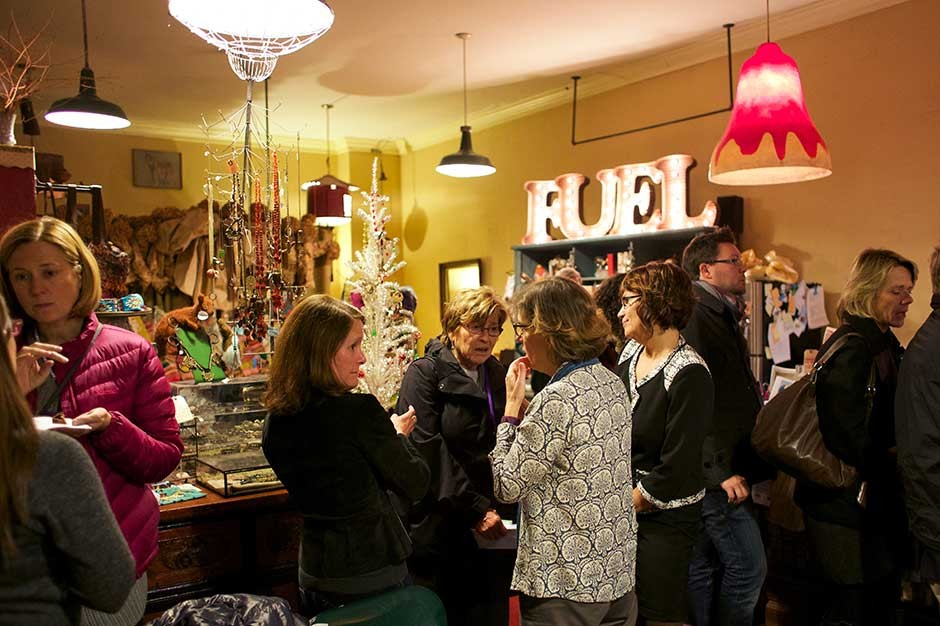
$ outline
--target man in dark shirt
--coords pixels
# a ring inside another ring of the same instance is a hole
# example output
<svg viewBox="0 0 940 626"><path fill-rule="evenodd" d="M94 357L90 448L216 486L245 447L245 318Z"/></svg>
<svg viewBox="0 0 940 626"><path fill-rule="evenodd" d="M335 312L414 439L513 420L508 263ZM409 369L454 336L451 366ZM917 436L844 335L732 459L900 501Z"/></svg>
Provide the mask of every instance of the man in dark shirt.
<svg viewBox="0 0 940 626"><path fill-rule="evenodd" d="M933 292L930 304L933 311L910 341L901 363L895 400L895 422L898 462L903 484L910 529L915 539L916 549L915 569L919 570L922 579L929 582L934 593L940 597L940 476L936 471L940 453L936 445L940 435L940 244L932 252L929 265Z"/></svg>
<svg viewBox="0 0 940 626"><path fill-rule="evenodd" d="M741 314L737 299L745 292L744 269L733 232L724 227L696 236L684 250L682 265L695 281L693 288L698 300L691 319L681 334L707 363L715 386L714 413L703 448L703 467L707 491L703 503L703 528L690 565L689 586L696 626L752 626L757 601L766 573L766 560L758 525L749 502L750 485L770 477L770 470L757 457L750 445L750 436L757 413L763 404L759 388L750 370L748 349L739 326Z"/></svg>

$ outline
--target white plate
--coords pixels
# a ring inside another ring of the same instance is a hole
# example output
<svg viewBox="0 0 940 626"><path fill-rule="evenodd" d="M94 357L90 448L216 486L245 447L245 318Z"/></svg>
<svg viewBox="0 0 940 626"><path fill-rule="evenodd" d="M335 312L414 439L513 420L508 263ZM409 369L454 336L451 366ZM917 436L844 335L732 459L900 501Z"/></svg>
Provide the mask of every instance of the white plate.
<svg viewBox="0 0 940 626"><path fill-rule="evenodd" d="M89 432L93 429L88 424L72 425L72 418L64 418L66 423L54 423L52 417L48 416L35 416L34 423L38 430L50 430L62 432L66 434L79 434Z"/></svg>

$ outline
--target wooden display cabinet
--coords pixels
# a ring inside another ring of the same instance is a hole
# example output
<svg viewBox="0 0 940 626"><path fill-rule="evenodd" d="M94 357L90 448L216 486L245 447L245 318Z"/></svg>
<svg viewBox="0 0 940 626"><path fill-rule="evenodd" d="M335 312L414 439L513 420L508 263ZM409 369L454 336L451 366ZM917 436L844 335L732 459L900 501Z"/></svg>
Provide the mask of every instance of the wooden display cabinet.
<svg viewBox="0 0 940 626"><path fill-rule="evenodd" d="M145 619L151 619L181 601L220 593L248 593L279 596L288 600L294 609L298 610L297 569L298 548L302 530L302 517L289 500L287 492L282 490L225 498L210 492L203 498L161 507L158 541L159 553L148 569L148 599Z"/></svg>

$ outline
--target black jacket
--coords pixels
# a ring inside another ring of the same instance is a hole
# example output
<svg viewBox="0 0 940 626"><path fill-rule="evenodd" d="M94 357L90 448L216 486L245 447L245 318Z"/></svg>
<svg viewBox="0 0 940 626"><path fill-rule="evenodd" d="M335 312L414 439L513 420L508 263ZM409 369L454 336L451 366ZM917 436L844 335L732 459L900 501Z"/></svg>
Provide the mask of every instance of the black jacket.
<svg viewBox="0 0 940 626"><path fill-rule="evenodd" d="M936 471L940 463L940 376L940 294L934 294L931 303L933 311L909 343L900 367L895 405L895 426L898 456L911 530L918 540L933 550L940 551L940 472Z"/></svg>
<svg viewBox="0 0 940 626"><path fill-rule="evenodd" d="M488 454L495 446L495 425L503 415L505 406L505 369L492 355L483 365L490 390L490 395L466 375L450 349L436 339L429 342L425 356L413 362L405 373L396 408L400 414L411 405L416 409L417 423L411 437L418 450L431 469L431 483L425 498L408 512L416 557L443 557L458 551L476 549L471 529L491 507L497 509L502 516L512 515L512 507L498 506L493 496L493 479ZM490 413L490 398L492 398L494 415Z"/></svg>
<svg viewBox="0 0 940 626"><path fill-rule="evenodd" d="M861 528L863 519L868 530L900 536L904 528L904 508L896 467L894 423L894 403L898 366L903 350L891 330L882 332L873 319L847 316L845 322L820 349L822 353L831 343L848 332L860 333L861 337L850 337L844 346L827 363L816 379L816 402L820 428L825 445L834 455L859 471L859 482L848 489L827 489L806 483L798 483L795 498L806 514L816 520L843 525L852 528ZM870 417L866 391L873 362L876 367L876 388ZM857 502L860 481L867 481L867 504L864 511Z"/></svg>
<svg viewBox="0 0 940 626"><path fill-rule="evenodd" d="M406 437L397 435L387 413L371 394L347 393L339 396L319 396L301 411L293 415L269 414L265 420L262 445L266 457L303 515L304 523L301 568L310 576L327 579L352 577L404 562L411 551L411 543L385 491L392 490L407 500L416 501L426 493L429 476L428 467Z"/></svg>
<svg viewBox="0 0 940 626"><path fill-rule="evenodd" d="M697 300L692 316L682 333L686 340L707 363L714 386L714 409L712 421L703 446L704 475L706 487L712 489L719 487L720 483L734 475L744 476L751 484L773 477L773 470L758 457L751 446L750 439L756 416L763 404L758 384L751 371L747 345L738 325L738 319L732 310L700 285L696 283L693 287Z"/></svg>

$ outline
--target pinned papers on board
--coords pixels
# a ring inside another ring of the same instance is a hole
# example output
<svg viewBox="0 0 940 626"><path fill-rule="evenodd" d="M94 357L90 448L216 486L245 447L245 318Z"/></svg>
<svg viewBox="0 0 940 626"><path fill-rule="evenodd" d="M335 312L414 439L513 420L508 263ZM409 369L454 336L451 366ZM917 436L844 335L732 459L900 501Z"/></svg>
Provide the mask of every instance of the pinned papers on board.
<svg viewBox="0 0 940 626"><path fill-rule="evenodd" d="M780 316L776 316L774 320L769 324L768 329L767 345L770 351L773 362L778 363L789 361L791 357L789 333L785 331L785 325Z"/></svg>
<svg viewBox="0 0 940 626"><path fill-rule="evenodd" d="M807 322L808 328L813 329L826 326L829 322L825 308L824 291L821 285L815 285L807 288L806 292L807 314Z"/></svg>

